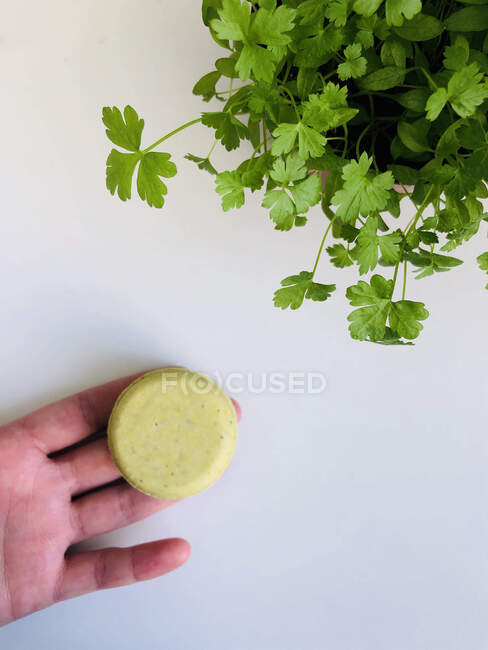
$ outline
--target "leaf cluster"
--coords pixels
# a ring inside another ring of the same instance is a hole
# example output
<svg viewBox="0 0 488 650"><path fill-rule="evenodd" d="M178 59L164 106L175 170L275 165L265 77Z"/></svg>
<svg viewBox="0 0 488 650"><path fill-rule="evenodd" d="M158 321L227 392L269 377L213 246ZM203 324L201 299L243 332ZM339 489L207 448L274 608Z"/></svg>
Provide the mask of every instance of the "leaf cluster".
<svg viewBox="0 0 488 650"><path fill-rule="evenodd" d="M337 287L316 281L319 258L325 250L336 268L356 266L360 276L372 275L345 289L353 310L348 319L352 338L385 344L406 344L417 338L429 313L422 302L406 299L409 267L418 279L451 270L463 262L450 253L479 233L488 218L482 203L488 196L488 1L380 0L202 0L202 18L213 39L222 47L222 55L192 90L213 108L175 132L198 121L214 134L209 154L187 154L187 159L213 176L224 212L243 206L249 193L262 192L261 202L276 230L289 231L306 224L312 207L321 204L325 232L310 270L284 278L274 297L276 307L298 309L306 300L325 301ZM169 154L151 151L172 133L146 149L140 149L144 123L130 106L122 113L116 107L104 109L103 118L109 139L119 148L111 151L107 163L107 188L124 200L131 197L132 180L137 167L137 193L151 206L162 207L167 189L163 180L177 173ZM237 167L218 172L210 158L216 142L231 152L245 143L246 157ZM405 226L399 219L405 201L413 205L413 216ZM488 252L477 258L481 270L488 272Z"/></svg>

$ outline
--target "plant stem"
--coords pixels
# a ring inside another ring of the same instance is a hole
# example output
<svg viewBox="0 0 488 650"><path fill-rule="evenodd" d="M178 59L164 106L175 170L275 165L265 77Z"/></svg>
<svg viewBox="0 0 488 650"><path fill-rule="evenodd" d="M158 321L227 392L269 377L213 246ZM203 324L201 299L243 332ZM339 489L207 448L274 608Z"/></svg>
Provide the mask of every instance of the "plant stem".
<svg viewBox="0 0 488 650"><path fill-rule="evenodd" d="M146 153L150 151L160 144L164 141L175 135L185 129L197 123L201 122L201 117L188 122L169 133L164 136L158 140L153 144L145 149L144 149L142 153Z"/></svg>
<svg viewBox="0 0 488 650"><path fill-rule="evenodd" d="M416 225L418 221L422 215L427 205L428 200L434 188L433 184L428 191L422 202L419 207L416 214L411 222L408 226L404 233L405 238Z"/></svg>
<svg viewBox="0 0 488 650"><path fill-rule="evenodd" d="M217 143L217 139L215 139L213 144L208 154L207 155L207 159L209 159L214 150Z"/></svg>
<svg viewBox="0 0 488 650"><path fill-rule="evenodd" d="M301 118L297 108L295 100L292 94L286 86L281 85L281 88L287 93L290 98L296 114L298 121L301 121Z"/></svg>
<svg viewBox="0 0 488 650"><path fill-rule="evenodd" d="M403 285L402 296L402 300L405 300L406 291L407 277L407 260L405 260L404 263L404 272Z"/></svg>
<svg viewBox="0 0 488 650"><path fill-rule="evenodd" d="M335 214L333 218L330 222L327 227L322 239L320 246L315 262L312 273L312 279L313 279L321 256L326 239L329 232L333 225L336 218Z"/></svg>
<svg viewBox="0 0 488 650"><path fill-rule="evenodd" d="M371 127L373 123L369 123L363 130L359 136L359 137L356 143L356 156L358 160L360 156L359 151L359 147L361 142L363 138Z"/></svg>
<svg viewBox="0 0 488 650"><path fill-rule="evenodd" d="M344 159L347 151L348 145L348 129L347 124L345 124L343 125L344 133L344 145L342 154L342 158Z"/></svg>

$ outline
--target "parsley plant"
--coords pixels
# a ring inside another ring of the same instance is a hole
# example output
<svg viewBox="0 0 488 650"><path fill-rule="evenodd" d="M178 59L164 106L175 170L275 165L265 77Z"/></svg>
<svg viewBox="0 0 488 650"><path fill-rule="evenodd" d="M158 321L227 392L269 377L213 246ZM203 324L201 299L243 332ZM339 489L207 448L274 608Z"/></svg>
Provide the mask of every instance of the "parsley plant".
<svg viewBox="0 0 488 650"><path fill-rule="evenodd" d="M449 253L477 234L487 218L481 200L488 198L488 0L436 0L202 0L202 20L225 53L192 89L205 102L216 100L221 110L207 111L142 150L141 145L144 122L132 107L102 109L107 136L117 146L108 155L106 179L108 189L124 201L131 198L135 169L138 195L151 206L162 208L167 190L165 181L178 171L169 154L153 150L183 129L199 123L212 131L214 137L208 155L187 154L186 158L213 176L224 211L242 207L249 192L263 192L262 202L277 230L286 231L305 225L310 208L321 204L325 231L311 269L284 278L274 297L276 307L298 309L305 300L326 301L337 287L315 281L318 262L325 250L335 268L357 265L360 276L372 275L345 290L353 311L348 317L350 334L355 339L385 344L409 344L418 337L429 314L423 303L407 298L407 268L411 264L420 278L450 270L463 262ZM229 151L239 148L243 140L248 157L235 169L218 172L210 159L217 142ZM415 205L415 215L403 229L398 224L403 199ZM477 258L481 270L488 273L488 251Z"/></svg>

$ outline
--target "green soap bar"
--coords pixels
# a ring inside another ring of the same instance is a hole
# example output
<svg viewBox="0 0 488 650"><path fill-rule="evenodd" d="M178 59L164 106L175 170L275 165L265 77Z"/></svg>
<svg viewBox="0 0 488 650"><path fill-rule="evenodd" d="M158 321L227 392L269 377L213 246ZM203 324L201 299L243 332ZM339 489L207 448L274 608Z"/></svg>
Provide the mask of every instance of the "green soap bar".
<svg viewBox="0 0 488 650"><path fill-rule="evenodd" d="M234 452L237 435L237 419L233 403L217 384L207 377L184 368L164 368L147 373L134 381L121 393L114 406L108 424L108 443L111 455L122 476L135 488L149 495L162 499L180 499L199 493L215 483L228 467Z"/></svg>

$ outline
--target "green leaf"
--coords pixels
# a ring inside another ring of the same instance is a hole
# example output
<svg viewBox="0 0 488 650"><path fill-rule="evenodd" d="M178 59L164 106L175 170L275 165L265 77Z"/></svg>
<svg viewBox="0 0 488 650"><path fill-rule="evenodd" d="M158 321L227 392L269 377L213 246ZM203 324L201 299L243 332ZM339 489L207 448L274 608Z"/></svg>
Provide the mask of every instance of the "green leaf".
<svg viewBox="0 0 488 650"><path fill-rule="evenodd" d="M247 127L233 115L227 111L222 112L210 112L202 113L202 124L210 128L215 128L215 138L221 141L225 148L229 151L233 150L239 147L241 140L249 137L249 132Z"/></svg>
<svg viewBox="0 0 488 650"><path fill-rule="evenodd" d="M119 198L123 201L131 198L131 190L133 174L136 166L139 160L139 156L137 153L127 154L122 153L116 149L112 149L107 159L106 172L106 185L113 196L116 190Z"/></svg>
<svg viewBox="0 0 488 650"><path fill-rule="evenodd" d="M122 116L121 111L116 107L103 107L102 118L103 122L106 127L106 135L114 144L132 152L136 152L140 150L141 137L144 126L144 120L139 118L137 113L131 106L127 105L124 110L124 115Z"/></svg>
<svg viewBox="0 0 488 650"><path fill-rule="evenodd" d="M469 50L469 44L465 38L467 47L462 47L457 45L445 47L444 58L443 62L446 69L455 71L459 70L468 63L470 51ZM455 40L459 43L461 37L459 37Z"/></svg>
<svg viewBox="0 0 488 650"><path fill-rule="evenodd" d="M303 271L298 275L289 276L280 283L283 288L277 290L274 295L274 306L284 309L290 308L294 310L298 309L303 303L304 299L310 299L314 301L325 301L336 290L336 285L326 285L313 282L313 274L310 272Z"/></svg>
<svg viewBox="0 0 488 650"><path fill-rule="evenodd" d="M440 35L444 29L443 23L433 16L428 14L418 13L411 19L404 22L402 26L398 26L393 28L396 34L406 40L413 41L427 41Z"/></svg>
<svg viewBox="0 0 488 650"><path fill-rule="evenodd" d="M346 295L352 305L361 307L349 315L351 337L356 339L376 342L391 343L398 338L404 338L410 340L417 338L423 327L420 321L425 320L429 315L423 303L402 300L397 302L392 302L393 282L378 275L373 275L369 284L363 281L347 289ZM390 330L386 325L388 319Z"/></svg>
<svg viewBox="0 0 488 650"><path fill-rule="evenodd" d="M236 59L234 55L230 56L232 57L220 58L215 62L215 66L219 74L225 77L233 79L237 78L237 75L235 67L236 65Z"/></svg>
<svg viewBox="0 0 488 650"><path fill-rule="evenodd" d="M463 118L468 117L474 113L476 109L488 96L488 85L483 82L483 76L475 62L456 71L449 81L447 89L448 98L451 105L455 112Z"/></svg>
<svg viewBox="0 0 488 650"><path fill-rule="evenodd" d="M298 123L281 123L272 133L274 139L271 150L273 155L277 156L291 152L298 136Z"/></svg>
<svg viewBox="0 0 488 650"><path fill-rule="evenodd" d="M213 175L217 174L216 170L211 163L208 157L204 158L189 153L185 155L185 159L189 160L197 164L199 169L204 170Z"/></svg>
<svg viewBox="0 0 488 650"><path fill-rule="evenodd" d="M373 275L369 284L364 281L360 281L355 285L348 288L346 292L346 296L352 306L360 306L360 308L353 311L348 317L350 324L349 328L352 339L378 341L383 339L385 335L386 325L393 289L393 280L387 280L379 275Z"/></svg>
<svg viewBox="0 0 488 650"><path fill-rule="evenodd" d="M488 252L486 252L477 257L477 261L481 270L484 271L488 272ZM488 283L485 288L488 289Z"/></svg>
<svg viewBox="0 0 488 650"><path fill-rule="evenodd" d="M389 25L398 26L403 25L405 19L410 20L414 18L422 9L422 4L421 0L386 0L386 20Z"/></svg>
<svg viewBox="0 0 488 650"><path fill-rule="evenodd" d="M374 71L357 81L361 88L373 91L383 91L397 86L403 83L406 73L405 69L394 66L387 66Z"/></svg>
<svg viewBox="0 0 488 650"><path fill-rule="evenodd" d="M425 109L426 103L429 97L429 89L425 88L419 88L408 91L400 95L395 95L394 99L403 106L408 109L419 113L423 113Z"/></svg>
<svg viewBox="0 0 488 650"><path fill-rule="evenodd" d="M412 151L418 153L431 150L427 140L427 134L430 128L429 123L424 119L422 118L411 123L400 121L397 128L399 138L406 147Z"/></svg>
<svg viewBox="0 0 488 650"><path fill-rule="evenodd" d="M297 214L304 213L311 207L319 202L321 194L321 179L316 175L314 174L309 176L301 182L294 185L289 188L294 200Z"/></svg>
<svg viewBox="0 0 488 650"><path fill-rule="evenodd" d="M343 168L342 177L344 181L343 188L337 191L332 198L332 203L339 206L336 214L345 221L355 220L360 215L367 217L372 213L383 210L388 203L389 192L393 186L394 181L392 173L388 171L380 174L375 174L369 171L373 160L364 151L358 162L352 161Z"/></svg>
<svg viewBox="0 0 488 650"><path fill-rule="evenodd" d="M249 101L249 109L256 115L267 115L273 122L277 122L277 117L279 110L279 105L280 97L278 89L272 85L261 82L251 85L251 93Z"/></svg>
<svg viewBox="0 0 488 650"><path fill-rule="evenodd" d="M170 178L176 175L177 171L175 164L170 161L170 154L158 152L150 152L143 155L140 162L137 179L137 187L140 198L146 201L150 207L161 208L164 204L164 197L167 193L167 187L160 177Z"/></svg>
<svg viewBox="0 0 488 650"><path fill-rule="evenodd" d="M326 249L330 257L332 263L335 267L340 268L344 268L353 265L353 262L350 255L348 251L343 244L336 244L331 246Z"/></svg>
<svg viewBox="0 0 488 650"><path fill-rule="evenodd" d="M160 208L164 205L164 196L167 192L167 185L160 179L173 177L177 172L176 166L170 160L170 154L166 153L141 151L140 149L144 120L139 119L137 112L131 106L126 106L123 115L117 107L103 109L103 122L107 128L106 133L112 142L132 152L128 154L112 149L107 159L106 168L106 186L113 196L116 191L120 199L124 201L131 198L132 178L138 163L137 189L140 197L147 202L149 206Z"/></svg>
<svg viewBox="0 0 488 650"><path fill-rule="evenodd" d="M359 264L359 271L361 275L375 268L378 262L378 249L380 249L382 257L386 263L397 263L400 259L400 243L402 238L399 233L392 233L382 236L377 235L378 225L378 217L368 217L366 223L360 230L357 240L357 244L353 251L353 256Z"/></svg>
<svg viewBox="0 0 488 650"><path fill-rule="evenodd" d="M304 160L321 156L324 152L324 149L327 139L311 127L307 126L301 122L297 123L281 123L273 132L274 139L271 150L274 156L276 156L290 152L294 146L298 137L298 153Z"/></svg>
<svg viewBox="0 0 488 650"><path fill-rule="evenodd" d="M344 49L344 54L346 61L338 65L338 75L341 80L346 80L350 78L357 78L362 76L365 74L367 66L367 60L362 55L362 47L360 43L355 43L348 46Z"/></svg>
<svg viewBox="0 0 488 650"><path fill-rule="evenodd" d="M213 71L207 74L206 74L197 82L193 88L193 94L200 96L202 96L204 101L210 101L211 98L215 96L216 92L216 85L221 77L221 73L217 71Z"/></svg>
<svg viewBox="0 0 488 650"><path fill-rule="evenodd" d="M327 18L338 26L345 26L351 9L351 4L350 0L331 0L328 4L325 14Z"/></svg>
<svg viewBox="0 0 488 650"><path fill-rule="evenodd" d="M383 0L355 0L353 7L354 11L358 14L365 16L372 16L377 10L381 4L382 4Z"/></svg>
<svg viewBox="0 0 488 650"><path fill-rule="evenodd" d="M226 171L216 175L216 192L222 197L222 207L225 212L233 208L239 208L243 206L245 201L244 187L241 180L240 174L236 171L231 172Z"/></svg>
<svg viewBox="0 0 488 650"><path fill-rule="evenodd" d="M397 333L399 337L411 340L418 337L423 328L421 321L427 319L429 314L423 303L406 300L402 300L397 302L392 302L389 314L389 323L393 331Z"/></svg>
<svg viewBox="0 0 488 650"><path fill-rule="evenodd" d="M259 9L251 14L251 6L247 1L242 4L240 0L222 0L222 8L218 9L219 19L210 20L210 24L219 39L237 41L243 43L235 68L241 80L245 81L253 75L256 80L270 82L272 81L276 65L271 48L276 47L285 47L292 41L289 32L293 29L296 13L294 9L283 6L276 8L274 3L261 4Z"/></svg>
<svg viewBox="0 0 488 650"><path fill-rule="evenodd" d="M262 207L271 208L270 213L270 218L276 225L276 229L281 230L289 230L293 227L295 218L297 215L295 205L287 191L283 188L279 189L268 190L265 195L264 199L262 203Z"/></svg>
<svg viewBox="0 0 488 650"><path fill-rule="evenodd" d="M249 34L251 21L250 6L246 1L242 5L240 0L222 0L222 7L218 9L219 19L212 20L210 24L220 39L227 40L244 41Z"/></svg>
<svg viewBox="0 0 488 650"><path fill-rule="evenodd" d="M307 168L313 170L328 171L341 171L345 164L345 160L335 154L330 150L326 148L323 155L319 158L314 159L310 159L306 162Z"/></svg>
<svg viewBox="0 0 488 650"><path fill-rule="evenodd" d="M427 102L425 107L427 112L427 119L431 121L435 121L445 106L448 100L448 91L444 88L438 88L429 98Z"/></svg>
<svg viewBox="0 0 488 650"><path fill-rule="evenodd" d="M445 21L446 27L449 31L458 32L468 32L483 31L488 29L488 7L484 6L476 7L473 6L464 8L450 15Z"/></svg>
<svg viewBox="0 0 488 650"><path fill-rule="evenodd" d="M270 173L271 178L281 185L286 185L301 180L307 176L307 169L303 160L298 154L291 154L285 159L279 158L275 160L273 167Z"/></svg>
<svg viewBox="0 0 488 650"><path fill-rule="evenodd" d="M392 172L395 178L398 183L406 185L415 185L419 178L419 175L417 170L407 166L391 164L388 167Z"/></svg>
<svg viewBox="0 0 488 650"><path fill-rule="evenodd" d="M392 65L404 70L406 66L407 50L403 41L397 38L389 37L384 42L381 49L381 61L385 66Z"/></svg>
<svg viewBox="0 0 488 650"><path fill-rule="evenodd" d="M347 86L341 87L329 81L320 94L314 94L310 95L307 101L302 102L303 122L320 132L324 132L342 125L346 123L358 114L358 109L348 107L347 102Z"/></svg>
<svg viewBox="0 0 488 650"><path fill-rule="evenodd" d="M241 176L241 181L244 186L249 188L253 192L262 188L265 176L270 175L273 160L270 152L268 151L259 156L245 160L240 164L237 170Z"/></svg>

